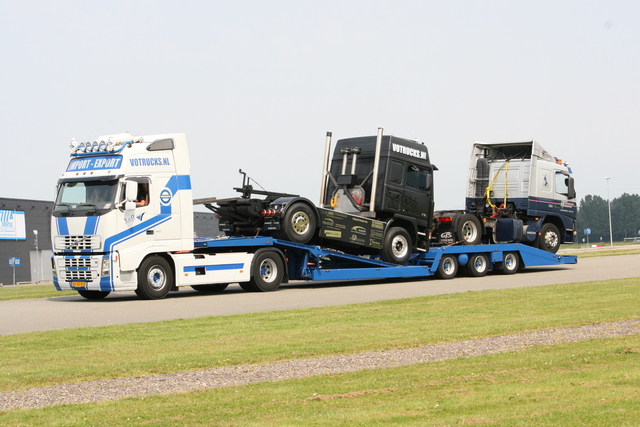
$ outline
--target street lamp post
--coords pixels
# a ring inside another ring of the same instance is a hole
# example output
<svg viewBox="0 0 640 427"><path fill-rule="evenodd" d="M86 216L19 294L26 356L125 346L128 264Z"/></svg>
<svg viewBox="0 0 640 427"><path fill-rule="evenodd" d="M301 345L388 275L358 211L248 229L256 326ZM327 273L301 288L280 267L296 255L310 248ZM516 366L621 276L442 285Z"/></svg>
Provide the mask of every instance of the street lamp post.
<svg viewBox="0 0 640 427"><path fill-rule="evenodd" d="M611 213L611 204L609 194L609 181L611 177L604 177L607 182L607 189L608 209L609 220L610 238L610 246L613 246L612 224Z"/></svg>

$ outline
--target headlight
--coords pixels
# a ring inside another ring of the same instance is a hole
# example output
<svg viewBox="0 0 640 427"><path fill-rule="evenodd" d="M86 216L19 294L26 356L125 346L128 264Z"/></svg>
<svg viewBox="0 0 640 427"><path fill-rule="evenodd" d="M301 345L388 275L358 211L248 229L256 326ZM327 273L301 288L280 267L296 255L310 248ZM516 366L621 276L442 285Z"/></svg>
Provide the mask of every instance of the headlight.
<svg viewBox="0 0 640 427"><path fill-rule="evenodd" d="M110 276L111 275L110 270L110 258L108 257L104 257L102 260L102 264L101 273L102 277Z"/></svg>

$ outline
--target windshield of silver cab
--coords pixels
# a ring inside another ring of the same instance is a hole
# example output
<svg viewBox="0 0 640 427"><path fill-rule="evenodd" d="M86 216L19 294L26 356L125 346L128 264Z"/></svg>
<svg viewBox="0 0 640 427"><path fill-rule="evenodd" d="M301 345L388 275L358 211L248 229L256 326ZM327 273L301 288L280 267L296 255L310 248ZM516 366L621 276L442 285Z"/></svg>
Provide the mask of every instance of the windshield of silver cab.
<svg viewBox="0 0 640 427"><path fill-rule="evenodd" d="M110 211L116 207L116 195L118 188L119 180L114 178L106 180L76 181L62 181L58 184L56 200L54 205L53 216L93 216L102 215Z"/></svg>

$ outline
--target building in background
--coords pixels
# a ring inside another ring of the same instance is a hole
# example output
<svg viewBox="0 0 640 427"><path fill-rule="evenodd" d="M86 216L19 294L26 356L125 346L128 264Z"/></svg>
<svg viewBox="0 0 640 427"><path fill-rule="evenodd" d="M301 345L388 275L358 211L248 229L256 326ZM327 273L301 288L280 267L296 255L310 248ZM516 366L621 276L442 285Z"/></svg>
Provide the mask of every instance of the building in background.
<svg viewBox="0 0 640 427"><path fill-rule="evenodd" d="M8 285L27 282L34 283L52 280L51 258L52 254L51 239L51 214L53 207L52 201L5 198L0 198L0 284ZM215 237L220 235L217 219L212 212L194 212L194 219L195 237Z"/></svg>

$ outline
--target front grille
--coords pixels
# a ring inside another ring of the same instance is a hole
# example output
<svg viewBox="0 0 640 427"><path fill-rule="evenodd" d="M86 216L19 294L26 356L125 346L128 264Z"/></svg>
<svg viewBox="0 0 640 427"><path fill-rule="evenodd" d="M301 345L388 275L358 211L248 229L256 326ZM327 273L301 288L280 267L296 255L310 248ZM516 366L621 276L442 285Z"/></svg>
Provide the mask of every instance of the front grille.
<svg viewBox="0 0 640 427"><path fill-rule="evenodd" d="M93 282L93 273L89 270L65 270L64 272L65 280L68 282L78 281L89 282Z"/></svg>
<svg viewBox="0 0 640 427"><path fill-rule="evenodd" d="M100 248L100 236L92 235L79 235L75 236L57 236L58 242L57 249L62 250L71 250L75 251L90 250L95 250Z"/></svg>
<svg viewBox="0 0 640 427"><path fill-rule="evenodd" d="M90 268L91 266L91 258L74 258L66 257L64 258L65 268L74 268L85 267Z"/></svg>

